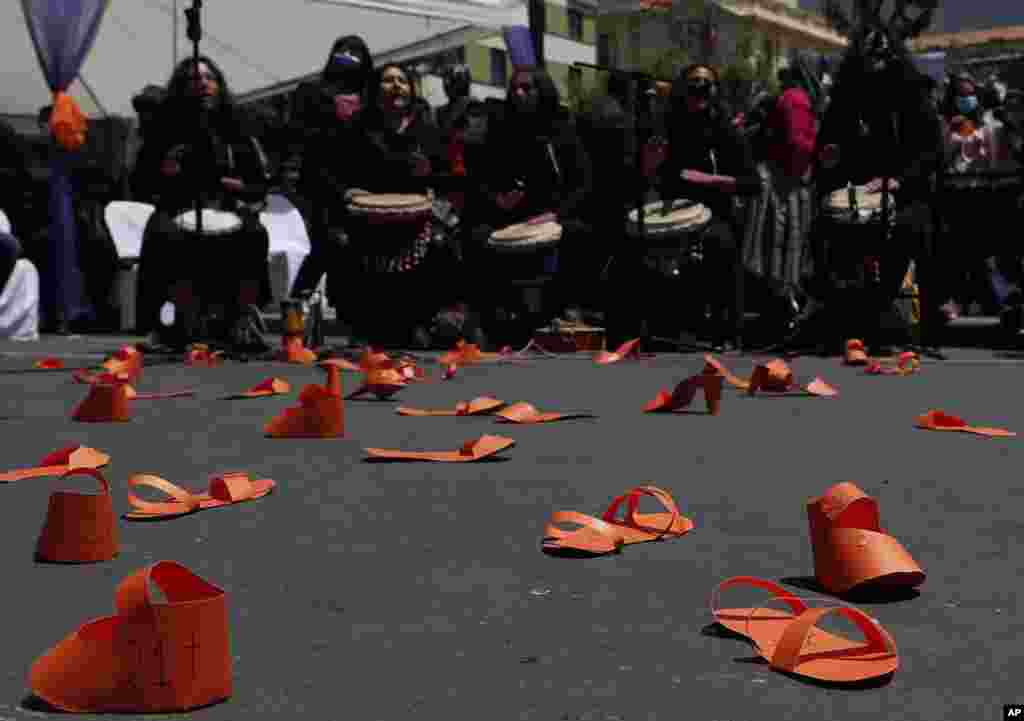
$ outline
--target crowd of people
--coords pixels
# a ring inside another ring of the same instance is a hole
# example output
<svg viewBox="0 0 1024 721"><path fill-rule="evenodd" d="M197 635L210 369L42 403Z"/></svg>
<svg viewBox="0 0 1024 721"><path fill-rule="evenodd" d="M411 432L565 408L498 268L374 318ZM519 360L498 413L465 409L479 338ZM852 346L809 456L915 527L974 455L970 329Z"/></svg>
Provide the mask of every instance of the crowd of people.
<svg viewBox="0 0 1024 721"><path fill-rule="evenodd" d="M742 319L734 291L738 272L747 275L746 308L757 310L768 336L837 348L840 338L861 337L877 348L893 342L880 320L909 281L919 289L921 328L930 333L975 304L1020 325L1022 258L1002 229L1020 209L1022 154L1021 130L1005 107L1006 88L957 73L944 87L915 70L899 31L876 22L856 33L826 97L812 97L795 67L780 71L780 93L760 97L740 114L727 107L716 67L699 63L681 70L665 99L652 83L647 91L636 74L611 73L606 94L576 118L567 110L549 73L534 65L514 68L504 101L473 99L468 67L449 67L443 81L449 104L434 111L418 94L415 75L398 64L375 67L369 47L355 34L338 38L318 79L301 84L292 94L288 148L274 163L241 117L222 71L211 58L182 61L142 122L143 142L132 175L132 195L156 207L144 233L139 280L138 329L154 335L152 343L177 349L199 338L216 338L241 350L262 348L257 312L269 302L268 236L257 215L273 186L288 194L303 211L312 245L290 294L308 298L326 274L328 301L357 338L376 345L430 348L463 337L484 345L517 341L548 321L604 326L610 343L643 334L694 332L718 348L728 348ZM630 209L654 199L670 209L678 198L702 204L711 214L694 235L700 246L699 261L671 274L647 262L645 243L629 222ZM556 252L501 253L489 241L495 231L522 223L529 227L553 222L561 229ZM431 212L388 217L353 209L365 196L425 197ZM526 276L549 276L541 307L525 303L516 281ZM861 198L882 193L882 210L854 223L846 212ZM209 215L206 237L184 222L199 192ZM14 237L0 236L0 282L19 251ZM161 308L170 300L176 308L172 325L161 323ZM828 211L834 197L846 199L842 213ZM843 281L854 270L858 283Z"/></svg>

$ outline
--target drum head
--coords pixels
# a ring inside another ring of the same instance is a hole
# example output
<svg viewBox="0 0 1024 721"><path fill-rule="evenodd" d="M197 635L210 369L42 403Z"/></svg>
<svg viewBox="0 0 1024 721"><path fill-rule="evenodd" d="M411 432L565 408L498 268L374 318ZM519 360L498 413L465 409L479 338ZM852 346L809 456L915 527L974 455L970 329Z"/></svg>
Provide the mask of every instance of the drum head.
<svg viewBox="0 0 1024 721"><path fill-rule="evenodd" d="M559 242L561 238L562 228L558 222L546 222L534 225L524 223L512 225L494 232L487 243L492 246L508 250L531 250L551 246Z"/></svg>
<svg viewBox="0 0 1024 721"><path fill-rule="evenodd" d="M352 197L350 202L352 206L370 209L398 209L411 208L432 203L430 196L418 194L360 194Z"/></svg>
<svg viewBox="0 0 1024 721"><path fill-rule="evenodd" d="M241 218L233 213L204 208L202 212L203 230L204 235L219 235L234 232L241 228L243 224ZM190 232L195 232L197 227L195 209L181 213L175 219L175 223L183 230Z"/></svg>

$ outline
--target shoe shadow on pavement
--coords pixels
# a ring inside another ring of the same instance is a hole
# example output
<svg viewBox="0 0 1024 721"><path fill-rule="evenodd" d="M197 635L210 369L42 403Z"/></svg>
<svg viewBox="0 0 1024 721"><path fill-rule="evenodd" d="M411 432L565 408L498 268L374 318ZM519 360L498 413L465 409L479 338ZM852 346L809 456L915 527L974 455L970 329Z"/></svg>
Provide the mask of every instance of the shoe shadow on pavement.
<svg viewBox="0 0 1024 721"><path fill-rule="evenodd" d="M779 580L783 584L796 587L817 594L834 597L850 603L857 604L879 605L902 602L918 598L922 594L918 589L901 586L865 583L858 588L845 594L835 594L826 590L818 583L814 577L788 577Z"/></svg>

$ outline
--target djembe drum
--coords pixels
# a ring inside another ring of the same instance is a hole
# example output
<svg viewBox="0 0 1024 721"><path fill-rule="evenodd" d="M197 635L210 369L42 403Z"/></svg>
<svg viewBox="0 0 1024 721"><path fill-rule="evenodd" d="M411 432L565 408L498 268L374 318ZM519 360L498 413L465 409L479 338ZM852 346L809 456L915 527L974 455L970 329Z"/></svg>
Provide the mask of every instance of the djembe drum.
<svg viewBox="0 0 1024 721"><path fill-rule="evenodd" d="M636 208L629 213L627 233L639 242L644 244L646 249L645 256L648 266L667 276L678 276L682 268L703 260L702 232L712 220L712 213L705 205L680 198L665 213L662 202L650 203L644 206L643 229L642 235Z"/></svg>
<svg viewBox="0 0 1024 721"><path fill-rule="evenodd" d="M431 194L402 194L356 193L349 200L348 209L353 218L359 219L371 226L387 226L386 233L374 232L368 228L369 232L353 234L364 244L363 250L369 259L371 272L402 272L411 270L423 260L430 246L434 200Z"/></svg>
<svg viewBox="0 0 1024 721"><path fill-rule="evenodd" d="M504 276L511 279L514 285L525 286L525 301L531 312L537 313L541 311L540 287L557 272L558 248L562 235L562 226L555 220L542 222L516 224L494 231L487 241L487 247L493 252L502 256L499 261Z"/></svg>

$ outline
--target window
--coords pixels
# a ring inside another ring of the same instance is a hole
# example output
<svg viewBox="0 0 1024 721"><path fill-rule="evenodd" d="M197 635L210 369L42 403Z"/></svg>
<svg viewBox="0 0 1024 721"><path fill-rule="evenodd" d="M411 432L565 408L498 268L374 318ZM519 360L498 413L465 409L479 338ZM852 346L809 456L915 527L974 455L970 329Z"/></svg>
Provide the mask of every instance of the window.
<svg viewBox="0 0 1024 721"><path fill-rule="evenodd" d="M506 51L498 49L490 49L490 66L491 84L498 87L506 87L508 82L506 60Z"/></svg>
<svg viewBox="0 0 1024 721"><path fill-rule="evenodd" d="M582 41L583 37L583 15L582 11L570 9L567 14L568 16L568 26L569 38L575 41Z"/></svg>

